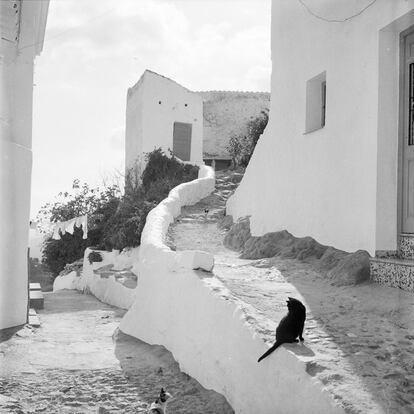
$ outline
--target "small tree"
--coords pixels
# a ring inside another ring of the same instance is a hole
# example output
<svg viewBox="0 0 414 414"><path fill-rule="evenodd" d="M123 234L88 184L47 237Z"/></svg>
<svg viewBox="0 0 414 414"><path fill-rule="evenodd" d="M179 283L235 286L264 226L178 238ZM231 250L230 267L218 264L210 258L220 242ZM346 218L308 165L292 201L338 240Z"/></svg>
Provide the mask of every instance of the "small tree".
<svg viewBox="0 0 414 414"><path fill-rule="evenodd" d="M247 127L247 135L231 136L228 146L226 148L232 158L233 165L238 166L247 167L257 143L268 123L268 111L262 111L258 117L248 122Z"/></svg>
<svg viewBox="0 0 414 414"><path fill-rule="evenodd" d="M180 162L174 157L170 150L170 156L165 154L160 147L147 154L146 155L146 166L143 172L141 180L138 180L134 171L128 172L125 187L125 193L116 212L108 221L106 226L102 243L105 249L115 248L120 250L126 247L134 247L139 245L142 231L145 224L147 215L151 209L155 207L158 203L168 196L169 191L176 186L184 182L190 181L198 177L198 167Z"/></svg>
<svg viewBox="0 0 414 414"><path fill-rule="evenodd" d="M88 215L88 238L84 241L82 229L75 228L73 235L68 234L62 235L60 240L55 240L50 237L45 241L43 252L43 262L48 265L54 276L58 275L65 265L81 258L87 246L93 246L99 249L111 250L139 246L141 235L149 211L157 205L162 199L166 198L170 190L177 185L197 178L198 172L198 167L181 163L173 157L169 157L163 153L161 149L157 149L147 155L147 164L142 177L142 184L135 173L127 174L124 193L122 197L118 186L107 187L103 190L96 188L91 188L86 184L80 185L79 180L75 180L73 184L74 194L60 193L60 200L53 204L46 204L38 214L38 220L65 221L81 215Z"/></svg>
<svg viewBox="0 0 414 414"><path fill-rule="evenodd" d="M260 115L253 120L249 122L247 126L248 136L251 141L252 146L250 155L249 160L260 137L263 133L268 123L268 110L266 111L261 111Z"/></svg>

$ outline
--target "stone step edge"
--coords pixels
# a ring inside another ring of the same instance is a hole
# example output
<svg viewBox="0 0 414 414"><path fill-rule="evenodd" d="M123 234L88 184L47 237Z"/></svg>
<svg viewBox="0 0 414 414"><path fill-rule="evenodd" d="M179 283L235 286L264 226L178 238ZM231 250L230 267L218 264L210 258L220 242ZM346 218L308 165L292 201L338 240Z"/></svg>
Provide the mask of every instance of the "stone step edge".
<svg viewBox="0 0 414 414"><path fill-rule="evenodd" d="M35 309L34 308L30 308L29 311L28 320L28 324L33 327L40 327L40 320Z"/></svg>
<svg viewBox="0 0 414 414"><path fill-rule="evenodd" d="M41 287L40 283L36 282L30 282L29 286L29 290L32 291L41 291Z"/></svg>
<svg viewBox="0 0 414 414"><path fill-rule="evenodd" d="M410 260L401 258L386 258L372 257L374 258L370 258L370 262L386 263L400 265L410 267L414 267L414 260Z"/></svg>

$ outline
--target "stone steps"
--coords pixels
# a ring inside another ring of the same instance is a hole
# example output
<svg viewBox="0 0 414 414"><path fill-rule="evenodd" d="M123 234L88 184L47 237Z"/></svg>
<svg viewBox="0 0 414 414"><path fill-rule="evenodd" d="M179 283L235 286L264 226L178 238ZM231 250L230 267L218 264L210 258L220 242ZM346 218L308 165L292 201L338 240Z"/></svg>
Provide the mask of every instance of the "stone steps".
<svg viewBox="0 0 414 414"><path fill-rule="evenodd" d="M399 245L398 256L403 259L414 260L414 234L402 233L400 235Z"/></svg>
<svg viewBox="0 0 414 414"><path fill-rule="evenodd" d="M397 252L389 252L389 254L382 254L370 259L370 264L371 280L383 286L394 287L402 289L407 291L414 292L414 234L400 233L399 247Z"/></svg>
<svg viewBox="0 0 414 414"><path fill-rule="evenodd" d="M400 288L414 293L414 261L410 260L395 258L371 258L370 262L371 280L384 286Z"/></svg>
<svg viewBox="0 0 414 414"><path fill-rule="evenodd" d="M42 292L37 290L35 291L30 290L29 293L29 298L30 308L33 308L37 310L42 309L44 309L44 297Z"/></svg>
<svg viewBox="0 0 414 414"><path fill-rule="evenodd" d="M29 290L32 291L41 291L41 287L40 283L36 283L32 282L29 285Z"/></svg>
<svg viewBox="0 0 414 414"><path fill-rule="evenodd" d="M32 326L33 327L39 327L40 325L40 320L37 314L35 309L31 308L30 307L28 318L28 324Z"/></svg>

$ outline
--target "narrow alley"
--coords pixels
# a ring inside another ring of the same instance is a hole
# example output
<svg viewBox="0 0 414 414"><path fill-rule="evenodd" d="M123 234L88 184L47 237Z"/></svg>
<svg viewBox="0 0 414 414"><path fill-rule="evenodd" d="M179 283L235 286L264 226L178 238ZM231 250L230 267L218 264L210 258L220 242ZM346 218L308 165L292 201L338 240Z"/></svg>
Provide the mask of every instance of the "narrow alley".
<svg viewBox="0 0 414 414"><path fill-rule="evenodd" d="M152 346L120 332L117 327L125 311L102 303L92 296L75 291L65 290L45 295L45 310L40 312L41 328L14 328L3 331L0 340L0 413L146 413L149 404L157 397L161 387L166 388L174 397L168 405L173 413L229 413L233 412L223 397L213 391L206 390L196 381L181 371L170 353L162 346Z"/></svg>

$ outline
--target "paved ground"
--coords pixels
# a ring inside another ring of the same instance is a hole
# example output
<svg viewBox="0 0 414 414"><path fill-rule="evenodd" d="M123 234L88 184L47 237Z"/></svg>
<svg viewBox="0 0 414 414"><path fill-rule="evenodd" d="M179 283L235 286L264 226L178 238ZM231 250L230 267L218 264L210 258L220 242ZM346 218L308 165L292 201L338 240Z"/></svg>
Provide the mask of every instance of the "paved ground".
<svg viewBox="0 0 414 414"><path fill-rule="evenodd" d="M148 405L157 395L161 387L165 387L174 397L169 406L172 413L229 413L233 412L223 397L212 391L205 390L199 383L182 372L170 353L163 346L151 346L116 330L124 311L104 304L91 296L74 291L60 291L55 293L46 294L44 311L40 313L42 327L35 329L24 328L2 331L0 337L0 413L97 413L100 408L102 413L145 413Z"/></svg>
<svg viewBox="0 0 414 414"><path fill-rule="evenodd" d="M397 289L386 288L373 284L345 287L333 286L309 264L295 260L283 260L275 258L258 260L239 260L237 253L227 250L223 245L224 232L218 229L217 222L224 214L225 201L231 192L231 175L227 173L218 173L216 192L194 206L184 208L181 215L169 232L170 243L178 250L195 248L211 252L215 255L215 275L240 299L254 306L257 311L256 319L265 318L278 322L281 314L285 312L285 301L288 296L293 296L305 301L308 311L305 333L305 346L313 356L307 359L307 372L314 376L349 413L394 414L414 413L414 295ZM274 333L257 326L258 330L269 344L274 342ZM203 211L209 209L207 217Z"/></svg>

